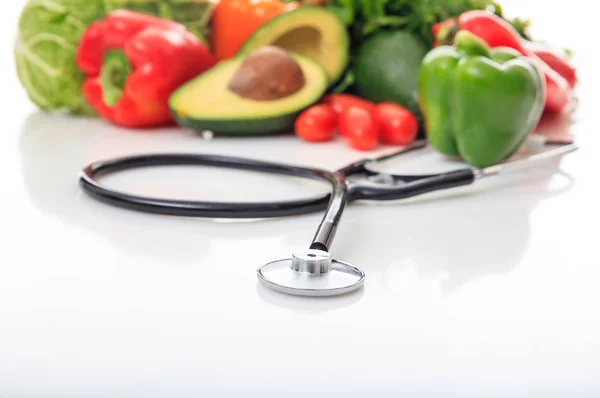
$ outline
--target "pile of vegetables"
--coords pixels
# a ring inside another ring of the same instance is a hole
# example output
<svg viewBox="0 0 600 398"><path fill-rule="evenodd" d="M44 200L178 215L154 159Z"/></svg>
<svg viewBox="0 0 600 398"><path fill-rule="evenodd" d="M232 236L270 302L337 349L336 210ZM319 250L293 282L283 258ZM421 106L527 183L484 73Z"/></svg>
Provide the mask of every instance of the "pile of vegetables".
<svg viewBox="0 0 600 398"><path fill-rule="evenodd" d="M90 24L105 17L114 10L126 9L170 19L182 23L201 40L207 41L209 32L208 27L214 6L210 0L173 0L169 1L157 0L28 0L21 13L18 25L18 33L14 49L17 70L20 81L32 102L42 109L53 111L66 111L73 114L95 114L83 98L82 84L85 77L75 64L75 56L80 39Z"/></svg>
<svg viewBox="0 0 600 398"><path fill-rule="evenodd" d="M409 33L428 48L433 47L435 40L431 33L434 26L440 22L455 18L467 11L474 10L486 10L498 16L503 18L503 10L498 2L491 0L330 0L326 2L326 7L338 14L348 27L352 41L352 51L355 55L360 49L365 40L381 31L401 31ZM522 37L529 38L526 31L530 23L528 20L513 19L509 21ZM351 66L338 91L352 91L352 85L354 81L353 70Z"/></svg>
<svg viewBox="0 0 600 398"><path fill-rule="evenodd" d="M349 146L359 151L370 151L380 145L407 145L422 134L442 155L457 156L478 167L499 163L513 154L537 125L544 113L562 113L568 111L577 81L577 73L564 54L532 40L527 33L528 20L507 20L499 3L491 0L44 0L28 0L21 14L15 52L17 74L31 101L44 110L100 117L111 123L129 128L149 128L174 123L198 130L210 130L217 134L251 135L293 130L305 142L333 141L338 133Z"/></svg>
<svg viewBox="0 0 600 398"><path fill-rule="evenodd" d="M530 133L534 131L544 113L563 113L569 108L577 81L576 72L564 56L547 47L529 40L514 27L524 24L511 23L489 10L470 10L462 13L456 17L430 24L430 48L419 33L411 30L384 29L368 35L368 29L361 32L368 37L361 40L353 55L351 64L343 84L343 91L354 94L359 101L392 102L402 106L416 117L431 146L444 155L459 157L473 165L484 167L498 163L514 154ZM353 125L353 135L374 137L367 146L361 145L362 150L375 148L379 137L385 136L386 124L377 113L363 111L361 121ZM412 129L413 122L395 122L397 130ZM390 144L389 140L380 138L381 143ZM351 146L358 149L357 145L350 142ZM368 111L373 108L361 106ZM368 22L361 26L370 26Z"/></svg>

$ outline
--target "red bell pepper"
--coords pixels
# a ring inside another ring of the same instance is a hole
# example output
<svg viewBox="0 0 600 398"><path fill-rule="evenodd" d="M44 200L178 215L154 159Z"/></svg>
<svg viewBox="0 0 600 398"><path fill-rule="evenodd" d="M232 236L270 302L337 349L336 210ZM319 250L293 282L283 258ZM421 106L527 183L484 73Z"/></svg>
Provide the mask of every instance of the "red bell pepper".
<svg viewBox="0 0 600 398"><path fill-rule="evenodd" d="M169 95L181 85L215 65L215 59L202 42L182 25L175 22L131 11L119 10L111 13L108 17L92 24L85 32L78 46L76 60L79 69L87 75L83 88L83 94L90 106L103 118L114 124L132 128L151 127L173 123L173 119L168 106Z"/></svg>
<svg viewBox="0 0 600 398"><path fill-rule="evenodd" d="M547 45L525 40L522 42L523 46L531 51L544 62L564 78L565 78L571 87L574 88L578 82L578 77L576 68L574 67L564 55Z"/></svg>
<svg viewBox="0 0 600 398"><path fill-rule="evenodd" d="M572 87L567 80L548 65L523 43L523 39L509 23L500 17L488 11L475 10L465 12L457 18L444 21L434 26L432 31L436 44L447 44L447 39L460 30L466 30L483 40L491 47L508 47L517 51L531 60L545 77L547 90L546 91L545 110L554 113L560 113L568 107L573 95Z"/></svg>

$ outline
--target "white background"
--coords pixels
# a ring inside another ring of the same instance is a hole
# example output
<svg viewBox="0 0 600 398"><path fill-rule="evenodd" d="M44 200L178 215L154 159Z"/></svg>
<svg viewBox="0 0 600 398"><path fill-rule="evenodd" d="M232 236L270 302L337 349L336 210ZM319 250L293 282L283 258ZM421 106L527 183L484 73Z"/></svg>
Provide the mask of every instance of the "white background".
<svg viewBox="0 0 600 398"><path fill-rule="evenodd" d="M84 196L77 185L77 171L91 161L127 154L172 151L232 154L334 169L364 156L337 142L320 145L305 144L293 137L204 140L184 130L135 132L108 127L104 122L37 113L20 87L13 67L12 44L22 0L3 3L0 27L2 130L0 137L1 194L0 241L0 397L303 397L307 396L394 397L600 397L600 262L598 255L600 144L597 115L598 69L597 18L588 1L502 1L510 14L534 18L533 33L555 44L575 49L580 73L580 108L572 129L582 149L550 168L530 171L467 189L389 205L354 204L347 209L333 249L334 256L363 268L368 273L365 289L342 298L318 299L288 297L258 286L254 269L264 263L306 248L321 217L317 214L280 220L238 223L160 217L111 208ZM243 196L244 200L279 199L322 191L323 186L289 180L211 170L165 169L134 172L107 180L116 187L152 194L230 200ZM427 162L405 162L404 170L428 166Z"/></svg>

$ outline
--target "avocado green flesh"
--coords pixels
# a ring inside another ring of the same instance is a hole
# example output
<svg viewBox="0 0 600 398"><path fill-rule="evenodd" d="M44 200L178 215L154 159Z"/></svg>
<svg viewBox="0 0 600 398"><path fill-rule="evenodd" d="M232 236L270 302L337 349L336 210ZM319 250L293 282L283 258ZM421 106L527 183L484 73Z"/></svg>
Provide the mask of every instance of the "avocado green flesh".
<svg viewBox="0 0 600 398"><path fill-rule="evenodd" d="M243 61L243 57L239 57L223 62L179 88L170 98L170 108L174 117L179 124L199 131L208 130L221 135L258 135L279 133L287 131L292 132L296 118L300 112L320 99L327 89L327 77L322 67L308 58L293 54L293 56L300 66L305 77L305 86L297 92L278 100L260 101L244 98L230 91L227 87L231 79Z"/></svg>
<svg viewBox="0 0 600 398"><path fill-rule="evenodd" d="M272 44L273 45L283 48L290 52L296 53L310 58L318 62L321 58L320 49L320 45L322 38L321 32L313 27L299 27L288 32L277 38Z"/></svg>
<svg viewBox="0 0 600 398"><path fill-rule="evenodd" d="M341 20L333 13L321 7L305 6L295 10L282 14L268 22L255 32L247 41L238 54L247 54L263 46L272 45L283 48L290 52L310 58L322 65L327 75L329 84L336 83L346 68L349 61L349 48L350 42L347 31Z"/></svg>

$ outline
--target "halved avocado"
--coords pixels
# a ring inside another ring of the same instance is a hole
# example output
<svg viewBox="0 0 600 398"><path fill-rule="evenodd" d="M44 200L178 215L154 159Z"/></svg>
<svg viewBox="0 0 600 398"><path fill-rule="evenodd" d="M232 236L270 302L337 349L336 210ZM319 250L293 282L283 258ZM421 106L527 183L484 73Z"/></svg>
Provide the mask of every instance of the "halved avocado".
<svg viewBox="0 0 600 398"><path fill-rule="evenodd" d="M272 100L254 100L240 96L229 89L230 82L245 60L245 55L221 62L210 70L185 84L173 93L169 101L171 111L178 124L199 131L208 130L220 135L261 135L293 131L295 121L301 111L319 100L327 89L327 77L324 69L313 60L296 54L290 54L301 68L305 81L304 86L294 93L286 97Z"/></svg>
<svg viewBox="0 0 600 398"><path fill-rule="evenodd" d="M320 63L326 71L330 85L338 81L348 64L349 60L349 49L350 41L346 27L336 14L326 9L316 6L304 6L295 10L284 13L269 21L255 32L246 42L237 54L247 54L261 47L269 45L281 47L288 51L308 57Z"/></svg>

